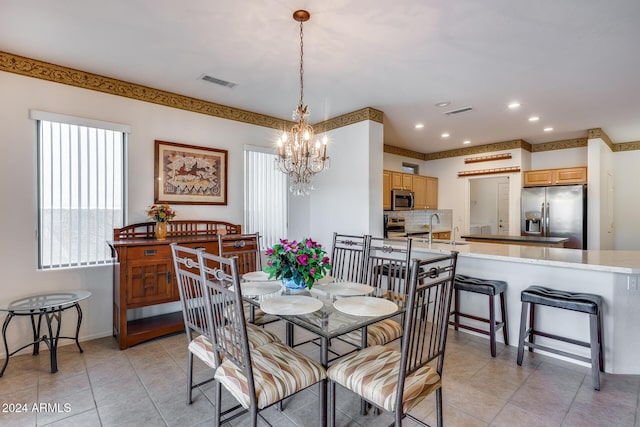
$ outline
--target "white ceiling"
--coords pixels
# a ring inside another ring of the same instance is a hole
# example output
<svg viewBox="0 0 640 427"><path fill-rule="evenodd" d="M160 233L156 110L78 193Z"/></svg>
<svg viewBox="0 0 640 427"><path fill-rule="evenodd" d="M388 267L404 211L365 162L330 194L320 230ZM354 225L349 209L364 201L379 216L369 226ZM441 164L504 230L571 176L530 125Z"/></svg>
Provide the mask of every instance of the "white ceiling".
<svg viewBox="0 0 640 427"><path fill-rule="evenodd" d="M587 136L586 129L601 127L615 143L640 140L640 0L457 0L453 1L433 0L297 0L115 0L103 1L71 0L0 0L0 50L288 120L299 98L299 26L291 17L294 10L309 9L312 19L304 25L305 61L305 103L310 106L312 123L370 106L384 111L384 143L427 153L462 147L467 138L474 145L518 139L539 143ZM233 90L198 80L204 73L238 84ZM472 105L473 111L453 116L443 115L444 111ZM515 100L523 105L513 112L506 105ZM447 108L434 107L440 101L452 102ZM541 116L538 123L527 122L530 115ZM426 126L421 131L413 128L418 121ZM446 131L452 136L445 140L439 136ZM555 129L551 132L542 132L547 125Z"/></svg>

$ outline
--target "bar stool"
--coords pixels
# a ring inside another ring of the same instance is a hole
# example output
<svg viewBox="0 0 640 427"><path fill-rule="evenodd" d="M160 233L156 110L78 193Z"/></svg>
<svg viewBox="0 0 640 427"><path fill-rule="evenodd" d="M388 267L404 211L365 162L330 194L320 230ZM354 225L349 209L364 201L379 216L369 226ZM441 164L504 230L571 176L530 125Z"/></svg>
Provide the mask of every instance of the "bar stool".
<svg viewBox="0 0 640 427"><path fill-rule="evenodd" d="M590 363L592 370L592 380L594 389L599 391L600 387L599 371L604 371L602 326L602 310L603 298L599 295L564 291L538 286L530 286L521 293L522 304L517 364L522 365L525 345L531 353L534 348L582 361ZM589 343L536 330L534 326L534 310L536 304L585 313L589 314L590 324L590 339ZM535 335L590 348L591 352L590 358L541 345L534 342ZM528 329L526 328L527 314L527 302L529 306L529 320Z"/></svg>
<svg viewBox="0 0 640 427"><path fill-rule="evenodd" d="M492 357L496 357L496 332L502 327L504 341L505 345L509 345L508 335L507 316L505 295L507 282L496 280L490 280L461 275L456 275L454 282L454 291L455 297L454 310L449 314L454 316L454 320L448 323L454 326L455 331L459 328L470 330L490 336L490 348ZM460 312L459 291L464 291L487 295L489 296L489 317L488 319ZM489 323L489 329L488 331L460 323L460 317L469 318L478 321ZM501 314L502 320L496 323L494 299L496 295L500 296Z"/></svg>

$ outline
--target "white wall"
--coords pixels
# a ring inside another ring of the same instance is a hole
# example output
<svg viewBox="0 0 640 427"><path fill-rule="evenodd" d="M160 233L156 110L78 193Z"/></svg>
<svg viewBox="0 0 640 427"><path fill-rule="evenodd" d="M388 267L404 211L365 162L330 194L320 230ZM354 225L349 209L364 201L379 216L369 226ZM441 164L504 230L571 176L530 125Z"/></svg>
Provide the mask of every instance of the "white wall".
<svg viewBox="0 0 640 427"><path fill-rule="evenodd" d="M511 153L512 159L506 160L464 164L464 158L473 156L465 156L427 161L424 168L430 176L435 176L439 178L438 209L453 209L453 220L452 227L458 226L461 234L469 234L470 190L469 179L477 177L458 177L457 173L461 171L479 170L520 166L523 150L518 149L496 152L491 154ZM510 191L509 219L510 227L509 235L520 235L520 191L522 184L522 176L520 172L490 175L494 177L509 177Z"/></svg>
<svg viewBox="0 0 640 427"><path fill-rule="evenodd" d="M610 250L614 248L614 222L615 214L614 187L615 179L613 167L613 154L607 145L600 138L588 140L588 171L587 204L588 219L587 242L588 249Z"/></svg>
<svg viewBox="0 0 640 427"><path fill-rule="evenodd" d="M35 122L29 119L29 110L34 109L131 125L132 130L129 140L129 166L128 223L147 221L144 209L154 201L154 139L225 149L228 150L228 206L200 206L176 205L177 219L216 219L237 223L243 222L243 144L270 145L274 132L270 129L194 113L8 73L0 72L0 85L3 101L0 105L1 153L4 163L0 170L3 206L0 216L3 226L4 251L0 261L0 269L3 273L1 299L8 299L45 291L83 289L92 291L92 298L80 304L85 312L80 338L85 339L112 335L112 266L101 266L49 271L37 271L36 212L36 153ZM8 333L10 349L24 344L31 331L26 318L12 320ZM70 335L75 322L73 313L66 314L63 323L63 335Z"/></svg>
<svg viewBox="0 0 640 427"><path fill-rule="evenodd" d="M327 248L331 247L333 232L352 234L362 234L369 233L382 235L382 124L369 121L364 121L329 132L330 144L328 148L331 159L331 167L327 172L314 176L315 190L306 200L296 200L290 211L290 237L298 239L309 236L323 244ZM298 209L301 215L308 215L307 227L304 221L292 220L291 216L298 215ZM308 208L304 206L308 202Z"/></svg>
<svg viewBox="0 0 640 427"><path fill-rule="evenodd" d="M576 148L572 148L531 153L531 167L522 170L530 170L549 169L586 166L588 163L588 151L587 147L578 147Z"/></svg>
<svg viewBox="0 0 640 427"><path fill-rule="evenodd" d="M640 150L633 151L617 152L613 153L613 170L615 171L614 212L614 249L619 250L640 250L640 191L639 187L640 179Z"/></svg>

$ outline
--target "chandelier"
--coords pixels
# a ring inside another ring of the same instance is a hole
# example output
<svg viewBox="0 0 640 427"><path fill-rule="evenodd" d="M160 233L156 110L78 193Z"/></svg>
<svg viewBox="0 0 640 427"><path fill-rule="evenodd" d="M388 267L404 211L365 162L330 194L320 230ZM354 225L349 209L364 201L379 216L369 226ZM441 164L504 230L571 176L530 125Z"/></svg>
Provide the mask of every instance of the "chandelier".
<svg viewBox="0 0 640 427"><path fill-rule="evenodd" d="M313 127L306 122L306 118L309 114L308 106L304 105L303 99L304 89L303 77L304 73L303 62L303 23L310 19L310 14L305 10L299 10L293 13L293 19L300 23L300 97L299 104L293 112L292 120L296 122L289 130L283 132L277 143L278 153L276 164L280 171L290 176L290 191L295 195L309 195L314 188L311 181L313 175L320 172L329 167L329 158L326 154L327 142L326 134L322 139L315 138Z"/></svg>

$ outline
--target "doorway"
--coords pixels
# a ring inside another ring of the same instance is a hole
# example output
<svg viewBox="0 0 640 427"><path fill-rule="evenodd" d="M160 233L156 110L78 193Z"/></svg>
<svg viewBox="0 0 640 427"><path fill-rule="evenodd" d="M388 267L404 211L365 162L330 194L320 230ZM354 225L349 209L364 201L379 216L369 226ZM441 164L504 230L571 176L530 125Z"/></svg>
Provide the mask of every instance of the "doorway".
<svg viewBox="0 0 640 427"><path fill-rule="evenodd" d="M510 202L509 185L509 177L504 176L502 177L474 178L469 180L470 188L470 213L469 211L470 227L469 234L509 235L509 206Z"/></svg>

